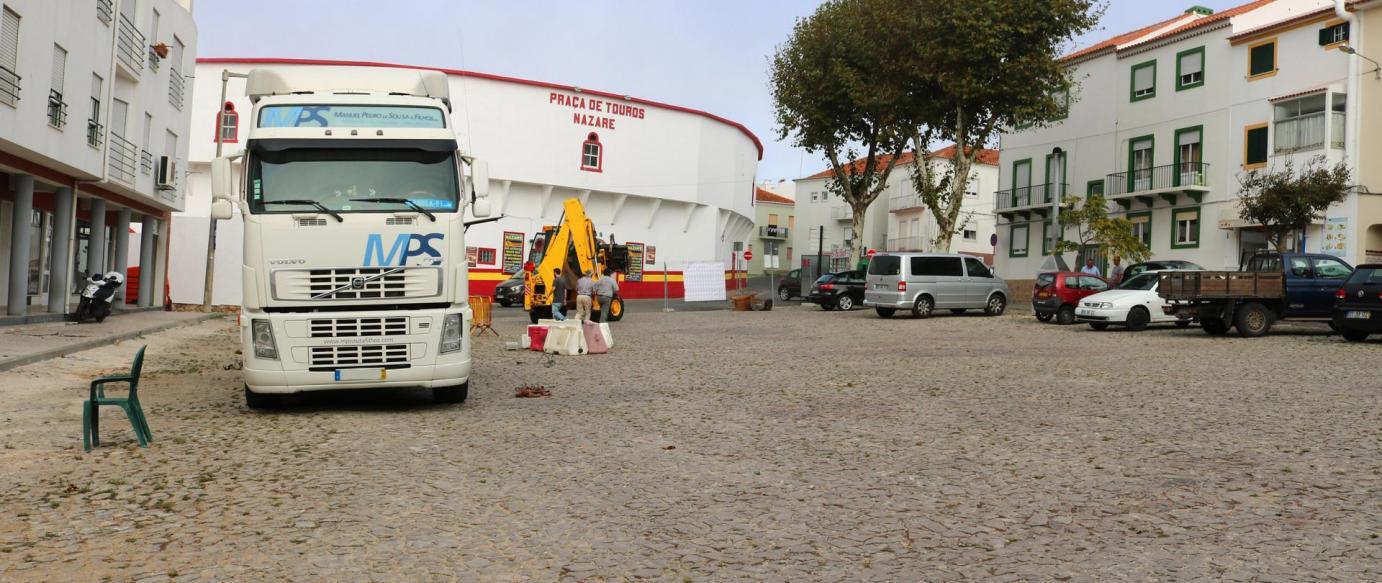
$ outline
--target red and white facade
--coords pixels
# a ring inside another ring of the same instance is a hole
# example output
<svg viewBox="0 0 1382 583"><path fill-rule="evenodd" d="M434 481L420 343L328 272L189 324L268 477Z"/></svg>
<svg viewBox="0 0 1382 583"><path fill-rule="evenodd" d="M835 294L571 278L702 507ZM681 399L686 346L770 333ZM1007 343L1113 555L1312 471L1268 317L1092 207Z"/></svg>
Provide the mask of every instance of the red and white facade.
<svg viewBox="0 0 1382 583"><path fill-rule="evenodd" d="M466 237L471 257L471 294L486 295L528 256L530 239L544 226L558 223L564 199L580 198L601 235L641 250L642 261L623 276L621 291L626 298L661 297L665 280L673 297L682 295L682 272L685 262L722 261L729 266L731 254L753 235L755 174L762 151L761 141L746 127L707 112L579 87L456 70L437 69L450 75L453 117L463 152L489 161L493 210L504 219L472 227ZM215 157L215 129L222 70L243 73L258 67L360 66L435 69L393 64L287 59L201 59L197 60L186 211L174 217L174 241L170 271L172 300L179 303L201 302L210 196L208 162ZM240 227L238 219L221 223L217 239L215 304L240 304ZM252 111L241 79L232 78L225 95L237 112ZM247 128L226 124L224 154L236 152Z"/></svg>

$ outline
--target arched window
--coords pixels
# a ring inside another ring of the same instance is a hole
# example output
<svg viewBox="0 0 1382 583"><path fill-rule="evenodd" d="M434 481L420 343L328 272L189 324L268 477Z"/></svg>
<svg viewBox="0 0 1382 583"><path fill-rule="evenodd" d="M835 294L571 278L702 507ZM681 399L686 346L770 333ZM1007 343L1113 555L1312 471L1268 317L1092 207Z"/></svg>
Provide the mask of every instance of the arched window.
<svg viewBox="0 0 1382 583"><path fill-rule="evenodd" d="M588 134L587 139L582 145L581 160L581 171L602 172L602 159L603 149L597 134L593 132Z"/></svg>
<svg viewBox="0 0 1382 583"><path fill-rule="evenodd" d="M233 102L227 101L224 106L224 115L217 124L219 130L222 143L231 143L238 142L238 114L235 110Z"/></svg>

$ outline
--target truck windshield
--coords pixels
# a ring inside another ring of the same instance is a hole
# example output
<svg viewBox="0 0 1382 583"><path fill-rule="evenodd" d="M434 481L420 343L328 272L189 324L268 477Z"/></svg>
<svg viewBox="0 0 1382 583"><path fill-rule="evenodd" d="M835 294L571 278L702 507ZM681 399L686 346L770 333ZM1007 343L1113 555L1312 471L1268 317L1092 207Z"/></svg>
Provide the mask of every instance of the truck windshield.
<svg viewBox="0 0 1382 583"><path fill-rule="evenodd" d="M427 209L439 212L453 212L458 208L459 182L453 153L400 149L287 149L256 152L249 162L248 196L252 213L301 213L306 209L287 205L265 205L266 202L289 200L313 200L336 212L399 212L399 205L354 202L350 199L406 198Z"/></svg>

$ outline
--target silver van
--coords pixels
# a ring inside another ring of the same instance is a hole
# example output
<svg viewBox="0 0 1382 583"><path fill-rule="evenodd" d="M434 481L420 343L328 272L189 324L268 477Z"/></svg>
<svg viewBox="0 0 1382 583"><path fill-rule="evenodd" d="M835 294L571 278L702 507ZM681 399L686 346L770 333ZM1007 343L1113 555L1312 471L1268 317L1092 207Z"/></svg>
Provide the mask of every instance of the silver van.
<svg viewBox="0 0 1382 583"><path fill-rule="evenodd" d="M958 315L969 309L983 309L988 316L999 316L1005 311L1010 295L1006 282L997 276L979 258L960 254L938 253L879 253L869 261L863 305L874 307L880 317L889 318L899 310L910 310L915 317L929 317L935 309L948 309Z"/></svg>

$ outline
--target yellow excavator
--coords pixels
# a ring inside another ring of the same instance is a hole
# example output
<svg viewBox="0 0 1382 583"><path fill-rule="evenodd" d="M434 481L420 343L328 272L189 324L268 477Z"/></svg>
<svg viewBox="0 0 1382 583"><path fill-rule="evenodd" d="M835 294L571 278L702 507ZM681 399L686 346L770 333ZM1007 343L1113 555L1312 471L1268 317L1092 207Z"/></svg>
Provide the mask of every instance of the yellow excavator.
<svg viewBox="0 0 1382 583"><path fill-rule="evenodd" d="M607 268L623 273L628 269L629 258L627 246L600 240L579 199L572 198L564 201L562 217L558 224L544 227L532 240L530 261L525 265L524 290L524 307L534 325L539 319L551 318L551 307L554 300L562 302L563 312L569 316L575 305L576 280L584 273L598 274ZM554 269L560 268L566 283L566 298L553 298ZM624 312L623 300L616 295L608 312L610 321L622 320ZM598 296L593 301L593 317L598 320L601 309Z"/></svg>

